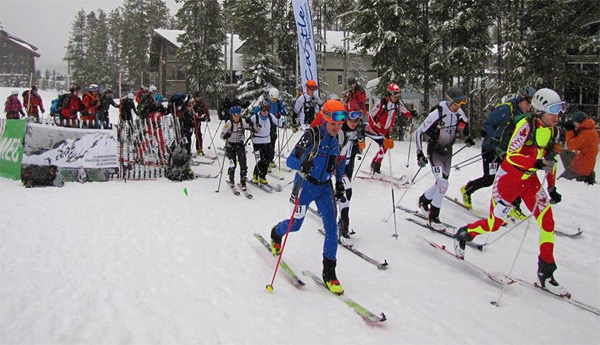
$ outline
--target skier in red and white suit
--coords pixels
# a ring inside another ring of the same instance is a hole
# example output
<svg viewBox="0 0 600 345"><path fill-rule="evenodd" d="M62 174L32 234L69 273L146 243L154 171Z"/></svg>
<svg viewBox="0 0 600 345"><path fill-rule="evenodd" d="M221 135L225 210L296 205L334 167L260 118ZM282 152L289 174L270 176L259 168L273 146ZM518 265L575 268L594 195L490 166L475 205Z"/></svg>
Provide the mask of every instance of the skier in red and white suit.
<svg viewBox="0 0 600 345"><path fill-rule="evenodd" d="M406 108L400 99L401 89L396 83L390 83L387 88L386 96L376 103L371 112L368 119L368 123L365 129L365 135L369 137L378 143L380 147L378 152L371 163L371 168L374 173L380 173L381 163L388 149L393 148L393 140L391 137L391 131L394 124L396 115L400 112L404 116L408 118L412 118L412 113Z"/></svg>
<svg viewBox="0 0 600 345"><path fill-rule="evenodd" d="M456 255L464 257L465 244L478 235L498 230L512 208L512 203L519 195L537 220L540 231L540 252L538 260L538 277L540 285L550 292L559 295L568 295L567 291L554 279L553 274L557 267L553 256L554 242L554 220L550 204L560 202L562 197L556 190L555 183L556 162L554 157L559 149L556 143L557 131L556 127L560 112L565 112L565 104L557 93L551 89L543 88L534 94L532 105L535 110L535 115L522 118L517 124L509 143L506 156L495 177L489 217L459 228L456 234L455 249ZM537 174L538 169L546 171L548 195L543 188Z"/></svg>

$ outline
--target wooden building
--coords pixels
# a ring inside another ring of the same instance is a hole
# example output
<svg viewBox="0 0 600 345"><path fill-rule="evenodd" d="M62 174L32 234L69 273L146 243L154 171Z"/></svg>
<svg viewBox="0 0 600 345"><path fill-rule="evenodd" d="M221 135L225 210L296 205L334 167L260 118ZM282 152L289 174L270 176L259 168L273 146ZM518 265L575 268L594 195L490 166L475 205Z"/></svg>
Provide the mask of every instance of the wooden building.
<svg viewBox="0 0 600 345"><path fill-rule="evenodd" d="M36 52L38 48L27 42L3 30L0 30L0 86L15 87L29 87L30 75L35 74L35 59L41 56Z"/></svg>

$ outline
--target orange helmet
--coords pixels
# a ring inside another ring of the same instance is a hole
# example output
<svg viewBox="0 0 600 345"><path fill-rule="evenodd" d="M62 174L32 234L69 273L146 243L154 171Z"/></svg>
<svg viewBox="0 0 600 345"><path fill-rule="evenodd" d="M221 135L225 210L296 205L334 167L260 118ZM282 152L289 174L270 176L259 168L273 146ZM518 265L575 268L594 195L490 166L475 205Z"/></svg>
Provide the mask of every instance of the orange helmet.
<svg viewBox="0 0 600 345"><path fill-rule="evenodd" d="M309 89L315 90L318 89L318 85L317 85L316 81L311 79L306 82L306 87Z"/></svg>
<svg viewBox="0 0 600 345"><path fill-rule="evenodd" d="M348 114L342 102L335 99L326 101L323 105L322 114L324 120L331 123L339 124L344 122L347 118Z"/></svg>

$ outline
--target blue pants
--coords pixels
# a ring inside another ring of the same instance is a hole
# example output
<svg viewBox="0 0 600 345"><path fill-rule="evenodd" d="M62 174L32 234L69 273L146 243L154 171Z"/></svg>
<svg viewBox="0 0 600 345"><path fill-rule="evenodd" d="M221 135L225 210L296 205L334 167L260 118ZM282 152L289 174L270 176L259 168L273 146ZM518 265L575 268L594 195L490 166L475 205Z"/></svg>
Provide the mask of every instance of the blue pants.
<svg viewBox="0 0 600 345"><path fill-rule="evenodd" d="M316 185L296 175L291 200L295 201L299 189L301 186L300 199L296 211L294 215L294 219L289 232L295 232L301 229L309 204L314 200L323 222L325 233L325 239L323 249L323 255L329 259L336 260L336 256L338 243L336 214L336 210L333 192L331 183L326 183L322 185ZM290 222L289 218L278 223L275 228L276 233L283 237L286 233Z"/></svg>

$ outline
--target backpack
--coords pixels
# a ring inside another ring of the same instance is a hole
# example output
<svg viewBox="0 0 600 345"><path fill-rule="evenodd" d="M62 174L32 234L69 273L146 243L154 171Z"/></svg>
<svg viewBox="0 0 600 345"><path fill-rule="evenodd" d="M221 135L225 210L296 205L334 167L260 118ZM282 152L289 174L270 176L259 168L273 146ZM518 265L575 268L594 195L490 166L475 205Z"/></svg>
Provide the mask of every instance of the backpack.
<svg viewBox="0 0 600 345"><path fill-rule="evenodd" d="M505 153L509 144L511 138L517 123L527 114L521 114L516 117L514 115L514 108L512 102L507 102L505 103L500 103L495 106L495 108L505 105L509 106L509 115L507 120L504 125L504 127L499 139L499 143L497 147L497 151L500 152Z"/></svg>
<svg viewBox="0 0 600 345"><path fill-rule="evenodd" d="M194 173L190 171L190 161L191 159L187 150L181 146L176 146L172 151L172 153L169 159L169 165L165 171L165 176L169 179L173 181L177 181L190 180L194 179Z"/></svg>
<svg viewBox="0 0 600 345"><path fill-rule="evenodd" d="M173 111L173 106L174 104L177 109L181 108L184 104L187 97L187 94L179 92L169 97L168 102L168 110Z"/></svg>
<svg viewBox="0 0 600 345"><path fill-rule="evenodd" d="M64 100L69 94L65 94L61 95L57 98L53 100L52 100L51 104L50 113L52 114L61 112L63 106Z"/></svg>
<svg viewBox="0 0 600 345"><path fill-rule="evenodd" d="M497 148L498 155L503 156L507 153L507 149L517 124L524 118L526 118L528 122L531 129L525 141L524 145L537 145L536 138L536 134L537 126L535 126L533 114L529 113L523 113L513 117L512 108L511 106L511 114L504 128L499 146ZM547 153L552 154L554 150L552 143L556 141L557 131L553 126L551 129L551 136L548 143Z"/></svg>
<svg viewBox="0 0 600 345"><path fill-rule="evenodd" d="M62 187L64 183L60 174L58 170L57 166L53 165L47 166L27 165L23 165L21 174L22 184L27 188L38 186L53 186Z"/></svg>
<svg viewBox="0 0 600 345"><path fill-rule="evenodd" d="M9 96L6 101L5 104L5 112L8 113L14 112L18 112L20 107L20 104L17 97Z"/></svg>

